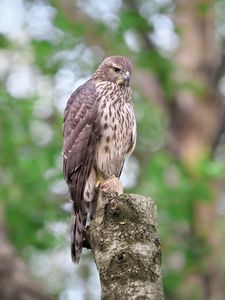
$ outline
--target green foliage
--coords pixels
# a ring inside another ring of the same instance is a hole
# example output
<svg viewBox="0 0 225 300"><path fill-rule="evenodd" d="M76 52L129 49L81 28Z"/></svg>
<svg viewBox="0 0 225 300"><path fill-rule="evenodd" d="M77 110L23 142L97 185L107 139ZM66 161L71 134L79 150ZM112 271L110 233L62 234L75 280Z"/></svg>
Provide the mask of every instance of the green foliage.
<svg viewBox="0 0 225 300"><path fill-rule="evenodd" d="M120 30L124 31L132 29L134 29L138 31L144 31L144 32L149 30L151 31L150 25L149 24L145 18L140 15L137 11L127 9L129 10L124 10L120 15Z"/></svg>
<svg viewBox="0 0 225 300"><path fill-rule="evenodd" d="M206 14L208 11L213 9L212 3L208 2L210 3L206 3L202 1L202 2L197 5L197 10L198 14L202 17L202 16L206 15Z"/></svg>
<svg viewBox="0 0 225 300"><path fill-rule="evenodd" d="M146 157L147 160L149 155L149 149L154 150L162 146L165 142L167 129L168 125L168 121L165 114L160 108L155 106L151 100L146 98L144 102L143 99L140 95L136 95L134 103L135 113L136 111L137 125L138 131L137 142L138 146L136 150L136 155L143 157Z"/></svg>
<svg viewBox="0 0 225 300"><path fill-rule="evenodd" d="M57 11L56 15L54 19L54 23L57 28L63 31L63 33L71 37L69 39L67 38L66 37L65 42L72 42L72 39L74 39L74 34L76 38L77 37L82 37L85 33L85 24L80 22L75 21L77 22L72 21L67 17L62 9L58 8Z"/></svg>
<svg viewBox="0 0 225 300"><path fill-rule="evenodd" d="M49 182L45 178L45 172L52 166L55 159L59 152L59 139L56 144L49 144L41 148L36 144L32 137L30 130L33 119L32 110L35 99L19 100L15 100L5 93L2 93L0 109L0 132L1 136L0 147L1 156L0 159L2 183L0 189L1 201L3 201L11 239L18 249L24 249L24 243L43 249L54 245L53 237L47 231L43 230L45 223L60 217L59 209L51 196L47 194Z"/></svg>
<svg viewBox="0 0 225 300"><path fill-rule="evenodd" d="M46 41L33 40L31 44L33 48L33 51L35 62L40 69L45 73L54 75L56 72L59 66L53 63L50 59L56 52L55 48L53 46L50 42Z"/></svg>
<svg viewBox="0 0 225 300"><path fill-rule="evenodd" d="M201 84L202 83L195 81L197 80L188 80L190 81L183 82L180 84L178 86L179 89L184 90L188 92L190 92L194 94L195 95L199 96L203 96L205 94L206 88L206 87Z"/></svg>
<svg viewBox="0 0 225 300"><path fill-rule="evenodd" d="M151 195L157 199L159 215L162 213L162 222L165 218L166 213L167 220L172 223L187 222L191 224L193 220L193 213L192 208L195 201L213 201L213 196L210 181L215 175L217 176L222 173L218 173L221 169L215 161L211 160L207 162L209 166L208 168L204 162L204 168L199 168L198 176L191 176L189 170L184 166L175 158L171 156L166 152L159 151L159 152L151 157L149 162L143 170L137 190L138 194L144 191L147 195ZM209 171L211 167L213 171Z"/></svg>
<svg viewBox="0 0 225 300"><path fill-rule="evenodd" d="M215 180L222 177L225 171L225 169L224 165L223 165L217 161L212 159L212 158L205 156L207 157L204 157L200 160L199 161L196 167L196 171L202 178L209 179L215 179Z"/></svg>
<svg viewBox="0 0 225 300"><path fill-rule="evenodd" d="M10 46L10 42L9 41L4 35L0 34L0 48L8 48Z"/></svg>

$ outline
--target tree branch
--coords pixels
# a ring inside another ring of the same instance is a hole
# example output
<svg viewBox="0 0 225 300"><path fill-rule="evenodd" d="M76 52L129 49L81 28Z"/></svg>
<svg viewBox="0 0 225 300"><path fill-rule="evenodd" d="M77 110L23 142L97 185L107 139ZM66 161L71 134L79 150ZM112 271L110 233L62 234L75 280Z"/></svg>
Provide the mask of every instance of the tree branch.
<svg viewBox="0 0 225 300"><path fill-rule="evenodd" d="M156 206L155 201L146 197L138 195L119 195L116 193L111 193L99 192L97 204L96 217L92 220L90 230L91 244L94 257L100 277L102 292L101 300L126 299L139 299L160 300L164 299L161 276L161 251L160 244L157 233L156 212Z"/></svg>

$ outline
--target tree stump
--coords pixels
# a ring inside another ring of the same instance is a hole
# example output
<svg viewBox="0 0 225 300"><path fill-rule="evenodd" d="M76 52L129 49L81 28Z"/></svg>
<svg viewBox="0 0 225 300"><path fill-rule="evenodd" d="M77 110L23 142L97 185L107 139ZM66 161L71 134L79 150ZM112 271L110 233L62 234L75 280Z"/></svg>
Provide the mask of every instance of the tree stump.
<svg viewBox="0 0 225 300"><path fill-rule="evenodd" d="M91 247L100 277L102 294L101 295L101 300L111 300L115 299L126 300L139 300L143 299L156 300L160 300L164 299L163 292L161 270L161 251L160 244L157 232L156 209L156 204L154 200L140 195L128 194L119 195L118 193L108 193L100 191L98 196L96 214L95 218L91 221L90 234Z"/></svg>

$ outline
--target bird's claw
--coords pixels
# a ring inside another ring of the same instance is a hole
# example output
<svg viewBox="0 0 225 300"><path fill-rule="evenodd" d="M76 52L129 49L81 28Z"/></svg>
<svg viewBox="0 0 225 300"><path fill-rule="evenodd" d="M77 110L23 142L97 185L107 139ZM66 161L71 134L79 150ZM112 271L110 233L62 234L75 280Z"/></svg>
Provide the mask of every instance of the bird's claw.
<svg viewBox="0 0 225 300"><path fill-rule="evenodd" d="M121 183L117 177L113 175L108 179L104 181L100 184L100 190L106 193L113 193L123 194L123 188Z"/></svg>

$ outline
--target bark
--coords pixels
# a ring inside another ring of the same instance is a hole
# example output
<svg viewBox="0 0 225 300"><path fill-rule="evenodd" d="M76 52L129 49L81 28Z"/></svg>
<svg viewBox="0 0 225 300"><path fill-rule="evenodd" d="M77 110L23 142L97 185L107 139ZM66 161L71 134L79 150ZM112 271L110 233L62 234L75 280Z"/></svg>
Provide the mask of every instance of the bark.
<svg viewBox="0 0 225 300"><path fill-rule="evenodd" d="M154 200L143 196L130 194L131 195L120 195L116 193L110 193L100 192L98 198L97 205L96 216L91 223L90 234L91 244L94 257L100 277L102 293L101 300L125 299L140 299L159 300L164 299L163 294L161 271L161 251L160 244L157 232L156 209L156 204Z"/></svg>
<svg viewBox="0 0 225 300"><path fill-rule="evenodd" d="M43 289L27 268L23 260L18 256L16 254L14 249L7 238L6 229L4 225L3 216L1 209L0 210L0 246L1 244L0 251L0 299L3 300L51 300L52 298Z"/></svg>

